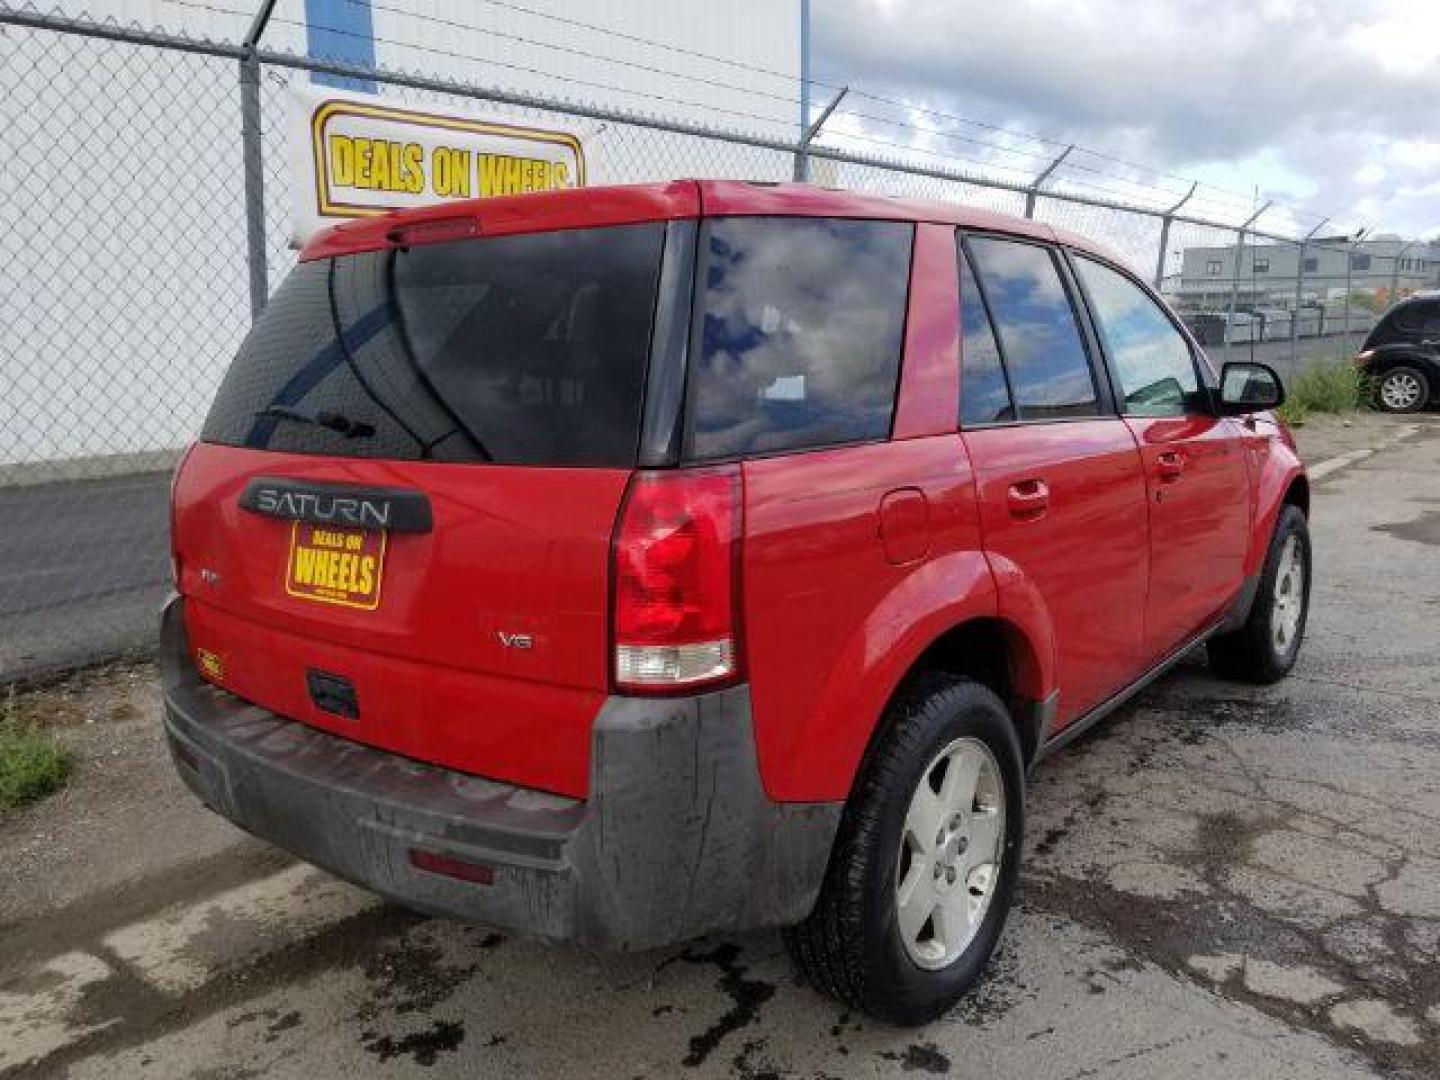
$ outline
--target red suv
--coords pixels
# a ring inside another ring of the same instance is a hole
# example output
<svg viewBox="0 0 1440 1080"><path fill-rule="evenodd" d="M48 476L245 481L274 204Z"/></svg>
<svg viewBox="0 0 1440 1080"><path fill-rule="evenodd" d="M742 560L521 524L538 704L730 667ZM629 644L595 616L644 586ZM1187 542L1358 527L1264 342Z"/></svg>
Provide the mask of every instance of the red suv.
<svg viewBox="0 0 1440 1080"><path fill-rule="evenodd" d="M740 927L779 926L812 983L876 1017L915 1023L937 1015L974 979L996 944L1016 887L1028 766L1090 726L1203 640L1220 672L1268 682L1292 667L1304 631L1310 567L1307 483L1288 434L1270 413L1282 390L1268 367L1232 363L1218 380L1180 322L1143 283L1100 248L1037 223L949 206L786 186L691 181L489 199L342 224L312 240L243 345L174 484L175 596L162 616L167 729L179 773L208 806L253 833L410 907L566 941L635 950Z"/></svg>

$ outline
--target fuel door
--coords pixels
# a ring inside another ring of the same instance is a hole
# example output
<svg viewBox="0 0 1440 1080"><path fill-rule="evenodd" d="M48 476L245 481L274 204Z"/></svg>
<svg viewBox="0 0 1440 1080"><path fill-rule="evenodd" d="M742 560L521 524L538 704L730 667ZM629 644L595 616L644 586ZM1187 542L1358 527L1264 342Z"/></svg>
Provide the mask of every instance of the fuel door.
<svg viewBox="0 0 1440 1080"><path fill-rule="evenodd" d="M879 527L886 558L891 564L900 565L925 559L930 545L928 503L921 489L908 487L893 490L883 495L879 510Z"/></svg>

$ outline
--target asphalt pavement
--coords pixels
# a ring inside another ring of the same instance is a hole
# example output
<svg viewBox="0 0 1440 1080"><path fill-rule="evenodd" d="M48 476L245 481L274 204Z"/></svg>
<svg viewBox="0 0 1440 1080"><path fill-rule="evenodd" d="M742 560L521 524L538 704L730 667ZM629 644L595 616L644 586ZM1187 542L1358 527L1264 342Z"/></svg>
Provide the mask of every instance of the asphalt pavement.
<svg viewBox="0 0 1440 1080"><path fill-rule="evenodd" d="M280 1078L367 1077L823 1077L941 1075L1054 1079L1434 1077L1440 1074L1440 639L1440 425L1428 424L1399 445L1330 468L1314 485L1313 529L1317 577L1308 640L1293 676L1272 688L1217 681L1198 654L1072 747L1041 764L1033 777L1021 899L988 978L945 1019L913 1031L870 1023L798 983L774 932L722 937L652 953L616 957L563 949L401 911L246 837L198 806L173 778L156 729L156 693L148 669L121 671L73 692L74 736L86 750L70 790L0 825L0 1076Z"/></svg>
<svg viewBox="0 0 1440 1080"><path fill-rule="evenodd" d="M156 632L156 613L168 583L168 472L0 488L0 627L0 682L148 649Z"/></svg>

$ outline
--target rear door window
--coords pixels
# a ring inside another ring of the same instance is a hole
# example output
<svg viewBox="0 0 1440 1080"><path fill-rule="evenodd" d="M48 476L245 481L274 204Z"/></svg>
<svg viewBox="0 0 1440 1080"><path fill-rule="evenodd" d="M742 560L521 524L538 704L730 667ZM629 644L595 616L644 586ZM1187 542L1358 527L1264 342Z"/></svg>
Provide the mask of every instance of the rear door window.
<svg viewBox="0 0 1440 1080"><path fill-rule="evenodd" d="M1397 321L1401 329L1409 333L1440 337L1440 306L1426 303L1414 303L1401 310Z"/></svg>
<svg viewBox="0 0 1440 1080"><path fill-rule="evenodd" d="M967 241L994 320L1020 420L1043 420L1100 415L1100 405L1091 366L1068 294L1052 251L1036 244L974 236Z"/></svg>
<svg viewBox="0 0 1440 1080"><path fill-rule="evenodd" d="M537 465L629 466L635 464L665 225L646 224L467 240L350 255L299 265L276 292L228 371L202 430L205 441L262 449L351 457L477 461Z"/></svg>
<svg viewBox="0 0 1440 1080"><path fill-rule="evenodd" d="M1124 411L1129 415L1143 417L1179 416L1200 406L1199 382L1190 346L1164 312L1142 288L1118 272L1090 259L1076 256L1074 262L1089 299L1090 308L1103 341L1112 370L1124 397Z"/></svg>
<svg viewBox="0 0 1440 1080"><path fill-rule="evenodd" d="M697 349L691 359L689 458L705 460L886 439L890 432L902 349L913 227L907 223L810 218L718 218L708 223L703 253Z"/></svg>

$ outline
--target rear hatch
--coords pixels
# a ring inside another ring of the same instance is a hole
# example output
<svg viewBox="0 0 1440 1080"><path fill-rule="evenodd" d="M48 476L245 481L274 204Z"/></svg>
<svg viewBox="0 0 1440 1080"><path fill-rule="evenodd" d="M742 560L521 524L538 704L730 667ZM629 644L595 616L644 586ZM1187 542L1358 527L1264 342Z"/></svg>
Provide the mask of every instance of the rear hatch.
<svg viewBox="0 0 1440 1080"><path fill-rule="evenodd" d="M657 305L667 302L661 269L683 223L638 223L413 244L304 261L284 281L239 352L175 486L175 547L190 647L203 674L241 697L283 715L361 742L483 776L571 795L585 794L590 725L609 691L609 548L618 510L639 455Z"/></svg>

